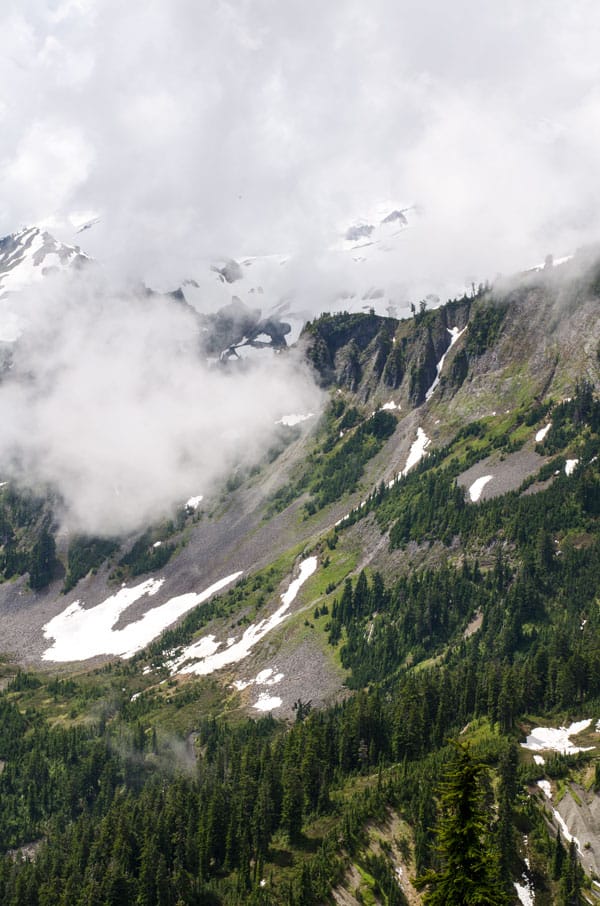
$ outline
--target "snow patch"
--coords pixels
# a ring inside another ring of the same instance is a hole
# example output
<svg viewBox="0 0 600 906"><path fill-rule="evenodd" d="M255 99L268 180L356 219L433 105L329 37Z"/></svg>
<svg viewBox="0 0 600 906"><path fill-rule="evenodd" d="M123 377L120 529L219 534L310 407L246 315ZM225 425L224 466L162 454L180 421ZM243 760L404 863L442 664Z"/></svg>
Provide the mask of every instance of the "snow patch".
<svg viewBox="0 0 600 906"><path fill-rule="evenodd" d="M535 439L536 443L539 443L543 441L548 433L551 427L551 423L549 423L544 427L536 432Z"/></svg>
<svg viewBox="0 0 600 906"><path fill-rule="evenodd" d="M537 786L542 790L544 794L547 799L552 800L552 794L550 782L547 780L537 780Z"/></svg>
<svg viewBox="0 0 600 906"><path fill-rule="evenodd" d="M260 693L257 701L253 704L253 708L262 712L270 711L280 707L282 703L282 699L277 696L270 696L266 693Z"/></svg>
<svg viewBox="0 0 600 906"><path fill-rule="evenodd" d="M568 459L566 460L564 469L567 476L571 476L579 462L579 459L575 458L573 459Z"/></svg>
<svg viewBox="0 0 600 906"><path fill-rule="evenodd" d="M515 889L520 903L524 906L534 906L535 900L534 888L525 872L522 876L522 883L514 882Z"/></svg>
<svg viewBox="0 0 600 906"><path fill-rule="evenodd" d="M203 499L203 495L196 495L198 496L193 496L188 499L185 504L185 508L192 510L196 510L199 506Z"/></svg>
<svg viewBox="0 0 600 906"><path fill-rule="evenodd" d="M156 595L164 583L164 579L150 579L131 588L124 587L97 606L86 610L78 599L42 627L45 638L54 640L53 645L43 653L42 660L60 662L81 661L100 655L119 655L127 659L148 644L165 629L193 607L203 602L239 577L242 572L237 572L218 581L200 593L189 593L175 597L148 611L139 619L117 630L113 628L125 611L139 599Z"/></svg>
<svg viewBox="0 0 600 906"><path fill-rule="evenodd" d="M217 642L214 635L205 636L185 648L178 657L170 661L167 665L171 673L189 673L199 675L208 675L218 669L236 663L245 658L259 641L286 619L288 609L295 599L300 588L317 569L317 556L312 556L303 561L300 566L299 576L291 582L286 592L281 595L281 606L269 617L247 627L240 639L232 643L226 649L221 649L221 644Z"/></svg>
<svg viewBox="0 0 600 906"><path fill-rule="evenodd" d="M591 723L591 718L572 723L570 727L551 728L541 727L534 729L521 746L531 751L541 751L548 750L555 751L565 754L575 754L579 752L591 750L595 746L583 747L578 747L572 744L570 737L578 734L589 727Z"/></svg>
<svg viewBox="0 0 600 906"><path fill-rule="evenodd" d="M250 686L255 685L274 686L281 682L284 678L284 674L280 672L276 673L275 674L273 668L267 668L267 669L260 671L255 678L246 681L240 680L234 681L233 685L238 691L242 691Z"/></svg>
<svg viewBox="0 0 600 906"><path fill-rule="evenodd" d="M473 502L477 502L480 498L482 492L485 486L493 479L493 475L487 475L479 478L470 486L469 491L470 500Z"/></svg>
<svg viewBox="0 0 600 906"><path fill-rule="evenodd" d="M391 411L396 410L401 408L401 406L396 404L393 400L391 400L380 407L383 410L389 410Z"/></svg>
<svg viewBox="0 0 600 906"><path fill-rule="evenodd" d="M426 454L426 448L430 445L431 441L420 426L417 431L417 438L413 443L410 449L408 457L404 468L401 475L405 476Z"/></svg>
<svg viewBox="0 0 600 906"><path fill-rule="evenodd" d="M570 834L568 827L561 814L556 809L552 809L552 813L556 821L560 828L567 843L574 842L579 852L582 852L581 844L577 838Z"/></svg>
<svg viewBox="0 0 600 906"><path fill-rule="evenodd" d="M541 755L535 754L533 756L534 763L539 766L543 766L545 764L545 760Z"/></svg>
<svg viewBox="0 0 600 906"><path fill-rule="evenodd" d="M314 417L314 413L311 412L306 414L291 414L282 416L276 423L288 427L292 427L309 419Z"/></svg>

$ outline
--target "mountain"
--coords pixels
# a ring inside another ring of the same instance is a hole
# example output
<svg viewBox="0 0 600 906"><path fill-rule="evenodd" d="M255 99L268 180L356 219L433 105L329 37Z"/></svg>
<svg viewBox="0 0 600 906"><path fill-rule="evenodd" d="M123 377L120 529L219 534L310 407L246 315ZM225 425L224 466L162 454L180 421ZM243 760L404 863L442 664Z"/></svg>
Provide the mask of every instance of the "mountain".
<svg viewBox="0 0 600 906"><path fill-rule="evenodd" d="M52 272L81 267L90 259L76 246L69 246L59 242L46 231L34 227L25 229L0 239L0 299L11 293L18 292L39 281Z"/></svg>
<svg viewBox="0 0 600 906"><path fill-rule="evenodd" d="M20 334L22 327L19 316L18 303L15 299L20 292L38 283L51 274L72 269L79 269L91 261L79 247L66 245L53 238L51 234L36 227L24 229L0 239L0 344L14 342Z"/></svg>
<svg viewBox="0 0 600 906"><path fill-rule="evenodd" d="M224 487L183 503L172 517L125 538L64 537L55 531L53 494L0 488L0 596L7 688L0 698L1 832L0 892L7 904L68 896L70 903L140 902L424 903L410 877L437 884L445 866L434 835L449 813L441 779L472 776L476 819L485 821L486 854L499 902L548 904L597 900L600 677L598 587L600 580L600 261L595 250L583 250L564 263L530 272L399 320L373 311L326 313L306 323L297 343L324 393L323 411L289 413L266 456L231 475ZM213 315L214 355L235 348L238 336L276 345L257 312L240 301ZM27 843L36 858L21 863L13 857ZM224 284L238 272L228 264Z"/></svg>
<svg viewBox="0 0 600 906"><path fill-rule="evenodd" d="M292 325L289 340L296 341L306 319L318 304L321 310L363 312L373 311L381 315L398 315L409 310L409 287L396 275L402 272L405 234L418 219L417 209L386 202L374 205L364 216L334 229L332 241L306 259L301 252L225 257L211 261L182 283L179 289L189 304L204 312L207 297L213 300L214 307L229 305L233 296L250 308L258 306L270 317L283 318Z"/></svg>

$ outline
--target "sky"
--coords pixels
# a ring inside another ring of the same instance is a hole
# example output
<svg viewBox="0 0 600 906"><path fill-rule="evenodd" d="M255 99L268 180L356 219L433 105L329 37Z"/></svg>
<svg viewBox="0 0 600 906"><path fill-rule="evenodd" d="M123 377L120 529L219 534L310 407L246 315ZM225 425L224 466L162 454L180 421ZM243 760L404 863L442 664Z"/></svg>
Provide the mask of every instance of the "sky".
<svg viewBox="0 0 600 906"><path fill-rule="evenodd" d="M549 252L560 256L598 237L600 165L600 7L594 2L441 0L287 1L263 0L148 0L124 4L118 0L4 0L0 12L0 234L43 222L64 240L73 237L73 224L98 214L102 224L80 236L81 245L121 273L174 285L210 256L295 252L309 269L343 224L350 224L379 201L417 205L420 212L405 243L388 266L421 281L483 279L538 263Z"/></svg>
<svg viewBox="0 0 600 906"><path fill-rule="evenodd" d="M432 292L444 297L468 285L533 266L550 254L560 257L600 238L600 5L594 0L497 0L492 4L473 0L332 0L144 0L4 0L0 6L0 236L30 225L44 226L62 241L77 242L102 264L101 276L87 282L77 277L29 292L19 304L29 332L19 346L19 370L30 382L5 382L0 389L0 421L9 427L0 439L0 475L51 483L62 493L67 527L102 533L131 531L189 497L215 489L240 459L249 461L269 447L275 420L285 413L318 411L322 397L297 359L280 357L234 380L199 363L189 313L173 314L122 289L140 283L169 290L188 278L199 280L199 308L215 309L225 298L209 263L227 256L289 255L286 266L270 268L270 303L290 294L306 317L338 304L341 290L352 292L360 268L352 257L328 252L350 225L394 207L411 206L409 225L389 253L361 270L362 289L384 285L389 297L406 305ZM76 228L96 217L100 222L80 234Z"/></svg>

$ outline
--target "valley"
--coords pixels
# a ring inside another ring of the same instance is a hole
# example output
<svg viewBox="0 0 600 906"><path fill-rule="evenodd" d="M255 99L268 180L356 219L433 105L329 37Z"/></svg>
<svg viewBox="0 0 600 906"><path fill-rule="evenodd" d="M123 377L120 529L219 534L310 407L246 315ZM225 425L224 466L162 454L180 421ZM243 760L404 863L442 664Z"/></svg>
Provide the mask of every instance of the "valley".
<svg viewBox="0 0 600 906"><path fill-rule="evenodd" d="M9 480L1 487L0 608L5 689L0 696L0 813L0 889L7 904L67 896L75 903L386 903L426 903L422 888L442 869L434 832L444 814L441 780L455 764L476 764L474 794L487 823L489 869L498 903L563 903L575 888L590 903L598 900L597 811L600 764L599 534L600 502L600 301L597 258L589 251L553 268L522 275L401 320L366 312L327 313L306 323L293 351L309 362L320 394L320 410L281 416L268 450L138 532L109 537L77 535L60 528L60 502L48 487L29 491ZM227 381L243 380L245 367L226 359ZM14 852L35 843L35 857L15 861Z"/></svg>

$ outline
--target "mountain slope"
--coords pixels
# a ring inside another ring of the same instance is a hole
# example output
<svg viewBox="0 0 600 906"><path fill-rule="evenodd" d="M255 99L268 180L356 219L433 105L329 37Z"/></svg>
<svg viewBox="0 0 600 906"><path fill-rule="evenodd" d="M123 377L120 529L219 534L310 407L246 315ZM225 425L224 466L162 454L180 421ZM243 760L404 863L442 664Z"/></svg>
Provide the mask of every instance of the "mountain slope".
<svg viewBox="0 0 600 906"><path fill-rule="evenodd" d="M75 571L72 545L57 539L56 562L75 578L65 595L59 575L44 590L29 591L26 576L0 585L0 611L11 650L51 671L46 678L19 674L0 702L11 791L4 804L8 847L48 833L50 841L38 865L15 870L35 888L56 883L58 853L67 852L78 834L95 841L74 868L61 867L81 896L157 899L161 883L174 902L322 902L334 888L337 902L420 902L407 877L438 865L431 828L437 823L438 781L452 755L446 740L460 737L493 772L485 791L489 828L507 902L568 902L581 893L580 860L593 873L594 805L600 777L598 607L600 524L600 362L600 285L595 257L582 254L571 261L399 321L368 314L325 315L307 325L300 342L330 398L320 418L301 422L308 430L282 426L279 446L253 470L237 475L228 488L136 538L115 539L113 550L78 548L83 565ZM19 812L20 792L27 788L29 758L47 766L48 779L67 768L53 753L70 747L91 774L75 776L70 801L54 802L44 779L28 813ZM21 514L13 496L9 530L37 543L42 523ZM162 786L166 763L176 760L199 768ZM14 876L6 866L0 876L6 903L17 902ZM550 728L573 723L569 746ZM287 717L287 725L269 718L247 723L246 714ZM66 679L51 677L72 656ZM527 738L536 727L543 748ZM164 855L159 877L155 853Z"/></svg>

